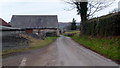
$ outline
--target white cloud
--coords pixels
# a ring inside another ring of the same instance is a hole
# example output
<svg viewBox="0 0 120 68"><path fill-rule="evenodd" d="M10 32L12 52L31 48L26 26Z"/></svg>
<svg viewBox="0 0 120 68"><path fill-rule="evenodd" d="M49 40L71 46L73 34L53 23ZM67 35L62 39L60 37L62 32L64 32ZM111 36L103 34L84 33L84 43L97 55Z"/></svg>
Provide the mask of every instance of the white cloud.
<svg viewBox="0 0 120 68"><path fill-rule="evenodd" d="M75 9L71 11L65 11L64 8L68 7L68 9L70 5L66 5L66 4L62 2L64 1L58 0L28 0L30 1L26 0L8 0L10 1L6 0L1 0L5 2L0 2L0 17L4 19L5 21L9 22L11 18L12 15L58 15L58 20L61 21L72 21L72 18L75 18L79 23L80 19L80 16L79 15L75 15L77 14L76 9ZM107 13L116 7L117 7L117 4L116 3L114 4L107 9L104 10L99 13L98 13L94 16L99 16ZM37 2L38 1L40 2Z"/></svg>
<svg viewBox="0 0 120 68"><path fill-rule="evenodd" d="M59 21L71 21L73 17L77 18L78 16L76 14L76 10L74 11L65 11L64 8L68 6L67 5L59 3L60 2L10 2L6 4L3 4L1 9L2 15L0 15L0 18L1 16L4 20L9 21L10 21L11 16L14 15L58 15Z"/></svg>

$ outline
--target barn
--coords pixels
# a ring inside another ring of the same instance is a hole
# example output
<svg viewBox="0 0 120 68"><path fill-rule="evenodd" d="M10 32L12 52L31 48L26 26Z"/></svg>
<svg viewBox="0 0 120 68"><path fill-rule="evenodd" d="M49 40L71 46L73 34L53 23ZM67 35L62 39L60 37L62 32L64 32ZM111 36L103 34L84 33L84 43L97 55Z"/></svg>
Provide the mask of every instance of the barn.
<svg viewBox="0 0 120 68"><path fill-rule="evenodd" d="M28 33L31 33L36 34L42 36L42 35L49 36L58 36L59 34L58 26L58 22L57 15L13 15L11 19L10 23L12 26L12 27L16 28L20 28L25 30L27 34Z"/></svg>

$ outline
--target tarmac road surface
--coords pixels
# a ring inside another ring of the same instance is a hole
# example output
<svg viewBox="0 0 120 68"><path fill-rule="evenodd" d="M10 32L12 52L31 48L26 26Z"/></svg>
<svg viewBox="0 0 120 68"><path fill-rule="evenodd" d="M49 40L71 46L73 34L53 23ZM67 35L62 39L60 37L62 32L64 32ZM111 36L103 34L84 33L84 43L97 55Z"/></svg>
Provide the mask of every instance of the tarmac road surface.
<svg viewBox="0 0 120 68"><path fill-rule="evenodd" d="M32 50L20 53L14 54L11 55L5 58L3 58L3 66L117 66L119 65L114 62L94 52L81 46L77 43L72 40L71 38L63 36L62 36L58 38L55 42L50 45L40 49Z"/></svg>

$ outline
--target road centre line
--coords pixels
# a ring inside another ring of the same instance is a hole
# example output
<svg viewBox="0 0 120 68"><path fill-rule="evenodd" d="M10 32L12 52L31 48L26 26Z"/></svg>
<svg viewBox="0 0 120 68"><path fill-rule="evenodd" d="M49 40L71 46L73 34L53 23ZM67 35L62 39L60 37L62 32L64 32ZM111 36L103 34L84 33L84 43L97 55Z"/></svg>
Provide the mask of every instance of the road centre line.
<svg viewBox="0 0 120 68"><path fill-rule="evenodd" d="M21 65L22 67L26 65L27 58L24 57L21 62L19 66L19 68L21 68Z"/></svg>

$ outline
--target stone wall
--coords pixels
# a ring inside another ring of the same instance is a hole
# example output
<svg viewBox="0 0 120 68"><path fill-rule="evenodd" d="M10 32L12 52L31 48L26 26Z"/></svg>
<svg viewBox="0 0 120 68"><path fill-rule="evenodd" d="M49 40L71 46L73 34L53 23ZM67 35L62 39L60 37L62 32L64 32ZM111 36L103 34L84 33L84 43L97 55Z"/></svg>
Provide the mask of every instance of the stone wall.
<svg viewBox="0 0 120 68"><path fill-rule="evenodd" d="M14 32L14 34L12 31L11 35L9 31L7 35L7 32L3 33L5 32L2 32L2 37L1 35L2 41L2 50L15 49L24 48L29 47L29 42L31 42L27 39L19 35L20 34L22 33L18 33Z"/></svg>

